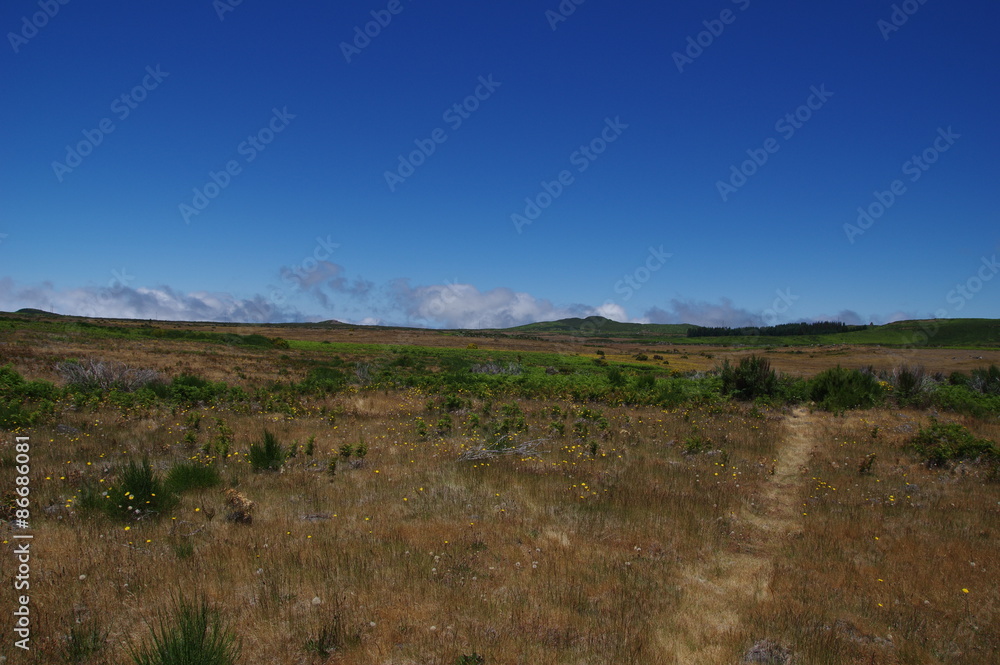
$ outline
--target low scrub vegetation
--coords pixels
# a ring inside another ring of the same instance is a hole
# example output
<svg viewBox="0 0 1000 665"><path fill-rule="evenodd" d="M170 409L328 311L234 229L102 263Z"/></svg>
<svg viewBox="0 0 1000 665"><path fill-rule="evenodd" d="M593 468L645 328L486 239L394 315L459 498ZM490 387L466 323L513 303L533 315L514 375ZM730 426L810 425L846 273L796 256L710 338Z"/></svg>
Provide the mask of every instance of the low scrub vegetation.
<svg viewBox="0 0 1000 665"><path fill-rule="evenodd" d="M964 358L961 372L939 373L933 354L875 371L840 347L823 350L833 358L792 376L811 353L714 349L703 355L645 342L623 349L612 339L546 348L536 340L479 337L472 349L462 334L428 332L423 338L446 346L361 343L372 332L343 327L339 342L289 340L285 345L245 340L152 335L116 336L84 327L67 334L34 329L3 347L0 384L0 475L13 488L13 434L31 436L32 607L38 663L183 663L506 664L765 662L980 665L1000 650L1000 549L995 547L1000 396L992 392L995 371ZM154 370L161 379L130 390L69 383L55 368L69 353ZM14 519L18 495L1 491L0 519ZM12 588L15 568L4 566L0 586Z"/></svg>

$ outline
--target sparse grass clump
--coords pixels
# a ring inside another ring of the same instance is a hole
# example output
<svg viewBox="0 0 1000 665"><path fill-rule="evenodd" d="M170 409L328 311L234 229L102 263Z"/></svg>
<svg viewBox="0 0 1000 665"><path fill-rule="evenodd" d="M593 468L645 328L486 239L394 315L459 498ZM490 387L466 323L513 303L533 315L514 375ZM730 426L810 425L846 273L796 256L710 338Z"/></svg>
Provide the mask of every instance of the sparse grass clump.
<svg viewBox="0 0 1000 665"><path fill-rule="evenodd" d="M188 602L182 597L175 602L172 616L161 616L156 624L151 627L150 643L144 646L130 648L130 654L134 665L235 665L241 649L232 628L224 622L216 611L210 609L206 600Z"/></svg>
<svg viewBox="0 0 1000 665"><path fill-rule="evenodd" d="M108 487L105 499L99 504L107 514L115 518L125 520L136 520L161 515L175 507L177 503L177 497L167 489L154 469L148 458L143 458L140 463L132 459L118 469L116 478L112 485Z"/></svg>
<svg viewBox="0 0 1000 665"><path fill-rule="evenodd" d="M181 493L192 490L211 488L221 484L221 478L217 469L213 466L194 461L177 463L171 468L166 477L165 485L168 490L175 493Z"/></svg>

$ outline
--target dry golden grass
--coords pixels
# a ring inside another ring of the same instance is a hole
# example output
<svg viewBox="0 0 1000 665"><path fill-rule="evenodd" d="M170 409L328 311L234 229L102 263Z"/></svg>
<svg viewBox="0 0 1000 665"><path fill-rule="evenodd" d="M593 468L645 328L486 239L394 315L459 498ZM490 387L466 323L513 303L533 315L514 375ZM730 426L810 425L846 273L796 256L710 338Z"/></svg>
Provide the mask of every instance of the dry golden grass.
<svg viewBox="0 0 1000 665"><path fill-rule="evenodd" d="M318 455L310 459L300 451L281 473L252 473L241 455L217 462L228 484L256 505L251 526L208 517L226 512L226 497L216 489L186 494L176 512L159 520L123 525L76 509L73 498L82 480L113 482L112 467L121 459L149 453L158 469L196 454L181 443L186 413L67 414L64 423L81 429L77 436L40 429L32 432L37 516L32 600L36 609L36 654L54 663L59 643L75 620L89 617L111 630L108 648L95 662L122 658L121 641L143 635L145 619L179 589L205 594L235 622L253 662L309 663L305 645L325 629L340 636L340 663L449 662L475 650L491 663L666 662L655 636L662 621L676 610L685 591L679 571L689 563L711 559L730 537L730 517L768 476L759 459L771 455L781 420L727 409L714 413L604 409L611 426L598 438L599 453L569 438L551 440L548 451L534 458L459 463L458 453L479 443L475 434L416 440L412 423L423 407L423 395L357 395L339 397L344 415L334 424L318 419L207 412L211 419L222 417L234 431L239 454L266 423L284 442L316 435ZM725 467L718 456L681 456L678 442L696 428L731 451ZM333 477L326 472L326 462L343 443L356 444L362 435L371 450L358 469L342 463ZM533 429L547 425L546 403L523 403Z"/></svg>

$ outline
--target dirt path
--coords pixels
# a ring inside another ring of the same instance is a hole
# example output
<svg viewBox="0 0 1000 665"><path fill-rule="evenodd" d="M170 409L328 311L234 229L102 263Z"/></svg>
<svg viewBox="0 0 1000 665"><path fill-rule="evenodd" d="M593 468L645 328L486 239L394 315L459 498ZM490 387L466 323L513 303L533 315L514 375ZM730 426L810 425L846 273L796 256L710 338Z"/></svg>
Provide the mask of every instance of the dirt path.
<svg viewBox="0 0 1000 665"><path fill-rule="evenodd" d="M727 659L724 637L741 626L740 608L767 598L773 563L782 541L798 528L801 516L800 491L807 478L802 471L807 467L814 444L814 427L817 417L804 408L796 408L786 420L787 435L777 451L772 475L763 488L761 513L755 514L745 511L735 517L749 527L751 536L748 552L722 552L713 560L692 565L683 573L684 595L671 627L658 637L668 656L667 663L672 656L679 665L726 665Z"/></svg>

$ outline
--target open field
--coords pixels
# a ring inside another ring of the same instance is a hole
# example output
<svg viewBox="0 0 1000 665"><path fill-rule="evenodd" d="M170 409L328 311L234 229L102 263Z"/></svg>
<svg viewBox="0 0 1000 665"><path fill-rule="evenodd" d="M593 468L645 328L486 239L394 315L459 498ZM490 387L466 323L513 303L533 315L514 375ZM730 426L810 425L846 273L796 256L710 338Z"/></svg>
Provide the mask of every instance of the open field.
<svg viewBox="0 0 1000 665"><path fill-rule="evenodd" d="M790 379L783 397L742 401L724 396L716 367L750 354L741 348L594 340L562 334L531 338L334 326L242 326L87 322L0 318L0 415L8 418L0 449L0 489L4 494L2 605L9 621L15 605L11 492L16 474L15 435L30 438L31 652L16 650L6 627L1 648L11 663L127 663L161 619L169 624L177 597L205 599L242 644L242 663L440 664L719 663L875 664L992 663L1000 646L1000 489L996 464L968 459L929 467L912 444L933 419L961 425L980 440L1000 441L997 413L989 396L975 396L976 411L949 412L933 391L905 401L887 385L876 408L823 411L807 397L808 379L832 367L923 365L929 373L970 372L1000 361L997 349L895 349L854 346L783 348L757 352ZM164 385L128 392L65 387L65 360L115 361L160 372ZM162 481L184 465L207 470L218 481L161 487L162 508L150 512L136 487L123 487L124 465L147 460ZM292 454L274 471L254 471L249 453L267 429ZM124 490L140 512L108 510ZM226 489L255 505L227 503Z"/></svg>

